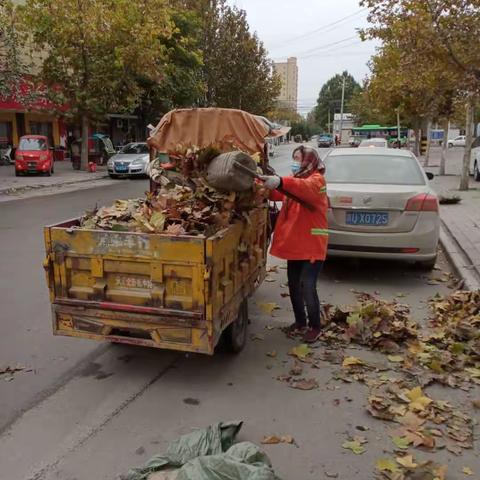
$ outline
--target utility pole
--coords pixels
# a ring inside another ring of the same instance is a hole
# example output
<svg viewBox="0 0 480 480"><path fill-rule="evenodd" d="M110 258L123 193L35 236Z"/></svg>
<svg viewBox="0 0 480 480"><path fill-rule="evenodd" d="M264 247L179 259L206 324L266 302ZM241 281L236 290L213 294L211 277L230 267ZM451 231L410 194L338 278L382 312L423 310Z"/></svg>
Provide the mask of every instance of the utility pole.
<svg viewBox="0 0 480 480"><path fill-rule="evenodd" d="M346 79L344 75L343 77L342 90L341 104L340 121L340 132L339 136L340 144L341 146L342 141L343 121L344 103L345 85L345 81Z"/></svg>
<svg viewBox="0 0 480 480"><path fill-rule="evenodd" d="M400 148L400 116L399 111L400 113L400 109L399 106L396 110L397 116L397 137L398 145Z"/></svg>

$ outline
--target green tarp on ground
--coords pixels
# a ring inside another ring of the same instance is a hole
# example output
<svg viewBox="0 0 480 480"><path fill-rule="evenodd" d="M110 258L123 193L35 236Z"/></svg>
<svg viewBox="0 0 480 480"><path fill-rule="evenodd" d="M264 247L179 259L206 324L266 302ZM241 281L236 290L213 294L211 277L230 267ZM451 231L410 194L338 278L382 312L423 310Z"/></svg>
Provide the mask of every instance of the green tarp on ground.
<svg viewBox="0 0 480 480"><path fill-rule="evenodd" d="M254 444L250 442L233 443L242 425L239 421L220 423L208 427L182 436L171 444L164 455L156 455L142 467L132 469L127 476L127 480L280 480L275 475L268 457Z"/></svg>

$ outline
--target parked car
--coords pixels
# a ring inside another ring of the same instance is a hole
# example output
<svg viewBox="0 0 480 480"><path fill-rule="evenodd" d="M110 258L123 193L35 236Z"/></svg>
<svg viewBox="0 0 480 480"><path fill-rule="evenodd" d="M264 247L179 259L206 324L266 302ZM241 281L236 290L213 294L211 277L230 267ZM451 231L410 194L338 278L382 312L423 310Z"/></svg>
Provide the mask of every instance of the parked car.
<svg viewBox="0 0 480 480"><path fill-rule="evenodd" d="M472 144L472 147L470 161L470 174L473 175L475 181L480 181L480 137L477 137Z"/></svg>
<svg viewBox="0 0 480 480"><path fill-rule="evenodd" d="M90 137L88 139L88 161L96 163L98 165L105 165L108 161L116 152L110 139L106 134L95 133ZM80 138L72 142L72 167L77 170L79 170L81 165L81 153L82 139Z"/></svg>
<svg viewBox="0 0 480 480"><path fill-rule="evenodd" d="M326 177L330 206L328 217L330 235L328 255L333 256L379 258L414 261L426 269L432 269L436 262L440 222L437 196L429 185L428 180L433 178L433 174L424 172L417 159L411 152L406 150L380 148L364 149L343 149L331 150L324 160L326 167Z"/></svg>
<svg viewBox="0 0 480 480"><path fill-rule="evenodd" d="M143 176L147 174L146 169L149 162L149 149L147 143L143 142L136 142L125 145L120 152L114 155L108 160L107 165L108 173L111 178L116 178L120 176Z"/></svg>
<svg viewBox="0 0 480 480"><path fill-rule="evenodd" d="M362 140L364 140L364 138L359 136L351 136L349 139L349 145L353 148L358 148Z"/></svg>
<svg viewBox="0 0 480 480"><path fill-rule="evenodd" d="M462 135L458 136L453 139L448 140L447 144L449 148L456 146L463 147L465 147L465 143L466 137L467 136Z"/></svg>
<svg viewBox="0 0 480 480"><path fill-rule="evenodd" d="M388 143L387 139L383 138L378 138L374 137L369 139L364 139L360 142L358 146L361 148L362 147L371 147L388 148Z"/></svg>
<svg viewBox="0 0 480 480"><path fill-rule="evenodd" d="M15 175L18 176L22 174L35 173L42 173L50 177L54 172L54 163L53 146L50 145L48 137L40 135L25 135L20 138L19 145L15 154Z"/></svg>
<svg viewBox="0 0 480 480"><path fill-rule="evenodd" d="M323 134L325 135L321 135L318 137L317 144L318 148L329 148L333 146L334 144L334 140L332 135L328 134Z"/></svg>

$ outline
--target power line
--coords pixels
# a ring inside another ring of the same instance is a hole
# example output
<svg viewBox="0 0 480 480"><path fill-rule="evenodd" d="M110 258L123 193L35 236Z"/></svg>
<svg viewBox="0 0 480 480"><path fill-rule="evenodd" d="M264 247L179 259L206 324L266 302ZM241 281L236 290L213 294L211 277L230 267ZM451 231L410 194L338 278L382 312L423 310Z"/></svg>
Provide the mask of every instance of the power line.
<svg viewBox="0 0 480 480"><path fill-rule="evenodd" d="M335 26L341 23L362 13L369 8L365 7L361 9L338 20L322 26L298 36L297 37L293 37L273 47L273 49L278 48L282 46L301 39L306 38L310 36L323 31L323 30L330 29Z"/></svg>
<svg viewBox="0 0 480 480"><path fill-rule="evenodd" d="M305 55L301 55L296 58L301 59L306 59L315 57L322 56L334 53L340 55L339 50L349 47L362 44L364 42L362 41L355 41L357 42L352 42L345 45L343 45L339 48L330 48L326 50L316 51L318 50L312 50L311 53ZM348 52L343 52L346 53Z"/></svg>
<svg viewBox="0 0 480 480"><path fill-rule="evenodd" d="M295 56L298 58L302 58L303 55L308 55L309 53L316 52L323 49L328 49L332 47L351 40L354 39L358 39L358 38L357 34L353 36L347 37L338 41L318 46L304 51L296 54L290 55L288 56Z"/></svg>

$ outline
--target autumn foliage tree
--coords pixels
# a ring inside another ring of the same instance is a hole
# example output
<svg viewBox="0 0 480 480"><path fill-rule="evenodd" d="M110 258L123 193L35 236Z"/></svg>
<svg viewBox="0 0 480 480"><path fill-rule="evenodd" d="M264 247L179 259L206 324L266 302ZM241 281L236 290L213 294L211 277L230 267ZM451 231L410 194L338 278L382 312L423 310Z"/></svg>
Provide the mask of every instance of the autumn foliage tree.
<svg viewBox="0 0 480 480"><path fill-rule="evenodd" d="M67 104L70 112L82 121L82 168L86 168L88 160L88 134L90 122L110 112L129 111L138 104L142 94L142 88L138 81L139 75L158 83L162 80L165 70L166 49L162 39L167 38L172 34L173 28L167 0L114 0L61 0L27 0L22 10L24 28L32 34L35 48L44 50L45 57L38 80L50 87L55 102Z"/></svg>
<svg viewBox="0 0 480 480"><path fill-rule="evenodd" d="M473 131L473 106L480 91L480 49L475 47L480 41L480 1L474 0L362 0L361 4L369 8L369 19L371 26L363 32L364 37L381 39L384 46L397 49L403 64L410 62L411 81L416 84L426 76L423 86L429 88L430 93L427 98L433 98L437 113L444 116L452 113L452 105L455 100L462 99L466 106L466 120L467 138L460 185L461 190L468 189L468 177Z"/></svg>

